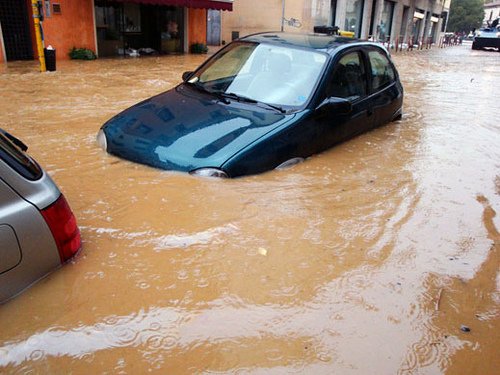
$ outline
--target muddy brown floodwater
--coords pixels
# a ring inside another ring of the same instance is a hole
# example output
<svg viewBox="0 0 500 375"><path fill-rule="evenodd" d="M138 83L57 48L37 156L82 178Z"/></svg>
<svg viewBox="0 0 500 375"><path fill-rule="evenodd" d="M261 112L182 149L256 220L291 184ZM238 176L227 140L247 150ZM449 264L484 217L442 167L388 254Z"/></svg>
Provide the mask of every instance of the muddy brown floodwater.
<svg viewBox="0 0 500 375"><path fill-rule="evenodd" d="M64 192L78 219L84 241L82 253L74 260L0 308L0 373L180 373L437 374L494 374L500 367L500 278L499 274L500 146L499 100L500 56L497 52L473 51L467 46L399 54L394 57L405 88L404 119L351 140L290 169L232 180L205 179L153 169L109 156L96 146L95 136L101 124L116 113L141 100L168 89L180 81L181 73L200 64L205 57L191 56L58 63L58 72L38 74L35 62L13 63L0 69L0 126L20 137ZM471 329L463 333L461 324Z"/></svg>

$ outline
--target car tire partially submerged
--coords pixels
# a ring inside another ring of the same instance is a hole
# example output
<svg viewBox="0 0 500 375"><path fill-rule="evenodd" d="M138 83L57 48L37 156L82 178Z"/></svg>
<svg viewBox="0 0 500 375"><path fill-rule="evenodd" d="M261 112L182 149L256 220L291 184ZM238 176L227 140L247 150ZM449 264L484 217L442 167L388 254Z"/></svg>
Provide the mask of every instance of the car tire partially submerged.
<svg viewBox="0 0 500 375"><path fill-rule="evenodd" d="M284 170L292 167L303 162L304 162L305 159L300 157L294 157L296 158L292 158L282 163L275 168L277 170Z"/></svg>

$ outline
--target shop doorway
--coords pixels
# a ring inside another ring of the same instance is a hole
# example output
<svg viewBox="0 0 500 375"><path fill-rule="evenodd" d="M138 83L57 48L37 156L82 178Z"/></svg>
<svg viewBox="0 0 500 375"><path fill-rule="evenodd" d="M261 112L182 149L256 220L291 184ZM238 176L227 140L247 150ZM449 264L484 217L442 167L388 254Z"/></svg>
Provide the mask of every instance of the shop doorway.
<svg viewBox="0 0 500 375"><path fill-rule="evenodd" d="M414 16L413 15L412 37L415 42L419 40L423 31L422 27L423 25L423 21L425 17L425 11L420 9L415 9Z"/></svg>
<svg viewBox="0 0 500 375"><path fill-rule="evenodd" d="M404 6L402 18L400 31L400 35L403 40L406 40L408 26L409 16L410 7L406 6Z"/></svg>
<svg viewBox="0 0 500 375"><path fill-rule="evenodd" d="M344 30L354 32L355 37L359 38L361 34L362 20L363 11L364 5L364 0L349 0L347 3L347 7L346 11L345 22Z"/></svg>
<svg viewBox="0 0 500 375"><path fill-rule="evenodd" d="M120 48L123 49L124 45L123 30L123 4L109 3L106 1L95 1L95 10L96 28L99 57L116 56L120 55Z"/></svg>
<svg viewBox="0 0 500 375"><path fill-rule="evenodd" d="M377 26L378 38L379 41L384 42L390 40L392 29L393 17L394 13L395 3L391 1L384 0L382 12L379 25Z"/></svg>
<svg viewBox="0 0 500 375"><path fill-rule="evenodd" d="M331 0L330 7L330 21L331 19L330 25L334 27L337 26L336 20L336 16L337 0Z"/></svg>
<svg viewBox="0 0 500 375"><path fill-rule="evenodd" d="M215 10L209 9L207 12L207 44L214 46L219 46L221 38L221 10Z"/></svg>
<svg viewBox="0 0 500 375"><path fill-rule="evenodd" d="M5 49L5 53L8 61L19 60L32 60L34 57L30 31L29 26L29 21L27 5L25 1L13 0L0 0L0 21L2 28Z"/></svg>

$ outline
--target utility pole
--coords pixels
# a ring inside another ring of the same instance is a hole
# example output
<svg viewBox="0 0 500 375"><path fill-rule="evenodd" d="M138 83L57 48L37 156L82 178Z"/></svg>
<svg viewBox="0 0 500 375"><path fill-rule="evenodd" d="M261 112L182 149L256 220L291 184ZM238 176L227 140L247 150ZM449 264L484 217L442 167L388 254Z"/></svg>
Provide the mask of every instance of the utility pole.
<svg viewBox="0 0 500 375"><path fill-rule="evenodd" d="M33 15L35 32L36 38L37 49L39 58L40 66L40 72L46 72L46 67L43 44L41 28L41 24L40 22L42 17L39 10L39 4L38 0L31 0L32 6Z"/></svg>
<svg viewBox="0 0 500 375"><path fill-rule="evenodd" d="M285 13L285 0L282 0L282 9L281 26L281 32L285 31L284 30Z"/></svg>

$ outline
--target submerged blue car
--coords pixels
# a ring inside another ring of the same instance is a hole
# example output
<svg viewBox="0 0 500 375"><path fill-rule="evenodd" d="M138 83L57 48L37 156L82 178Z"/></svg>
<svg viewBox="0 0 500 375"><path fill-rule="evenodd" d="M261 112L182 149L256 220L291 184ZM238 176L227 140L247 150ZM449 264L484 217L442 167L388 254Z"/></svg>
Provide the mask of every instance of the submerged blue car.
<svg viewBox="0 0 500 375"><path fill-rule="evenodd" d="M167 170L181 171L203 176L232 177L254 174L294 164L313 154L318 153L356 135L401 117L402 112L403 90L396 70L386 50L374 43L335 36L276 33L264 33L245 37L231 43L209 59L194 72L184 72L182 83L173 89L146 100L122 112L105 123L98 133L97 140L101 147L111 154L136 162Z"/></svg>

